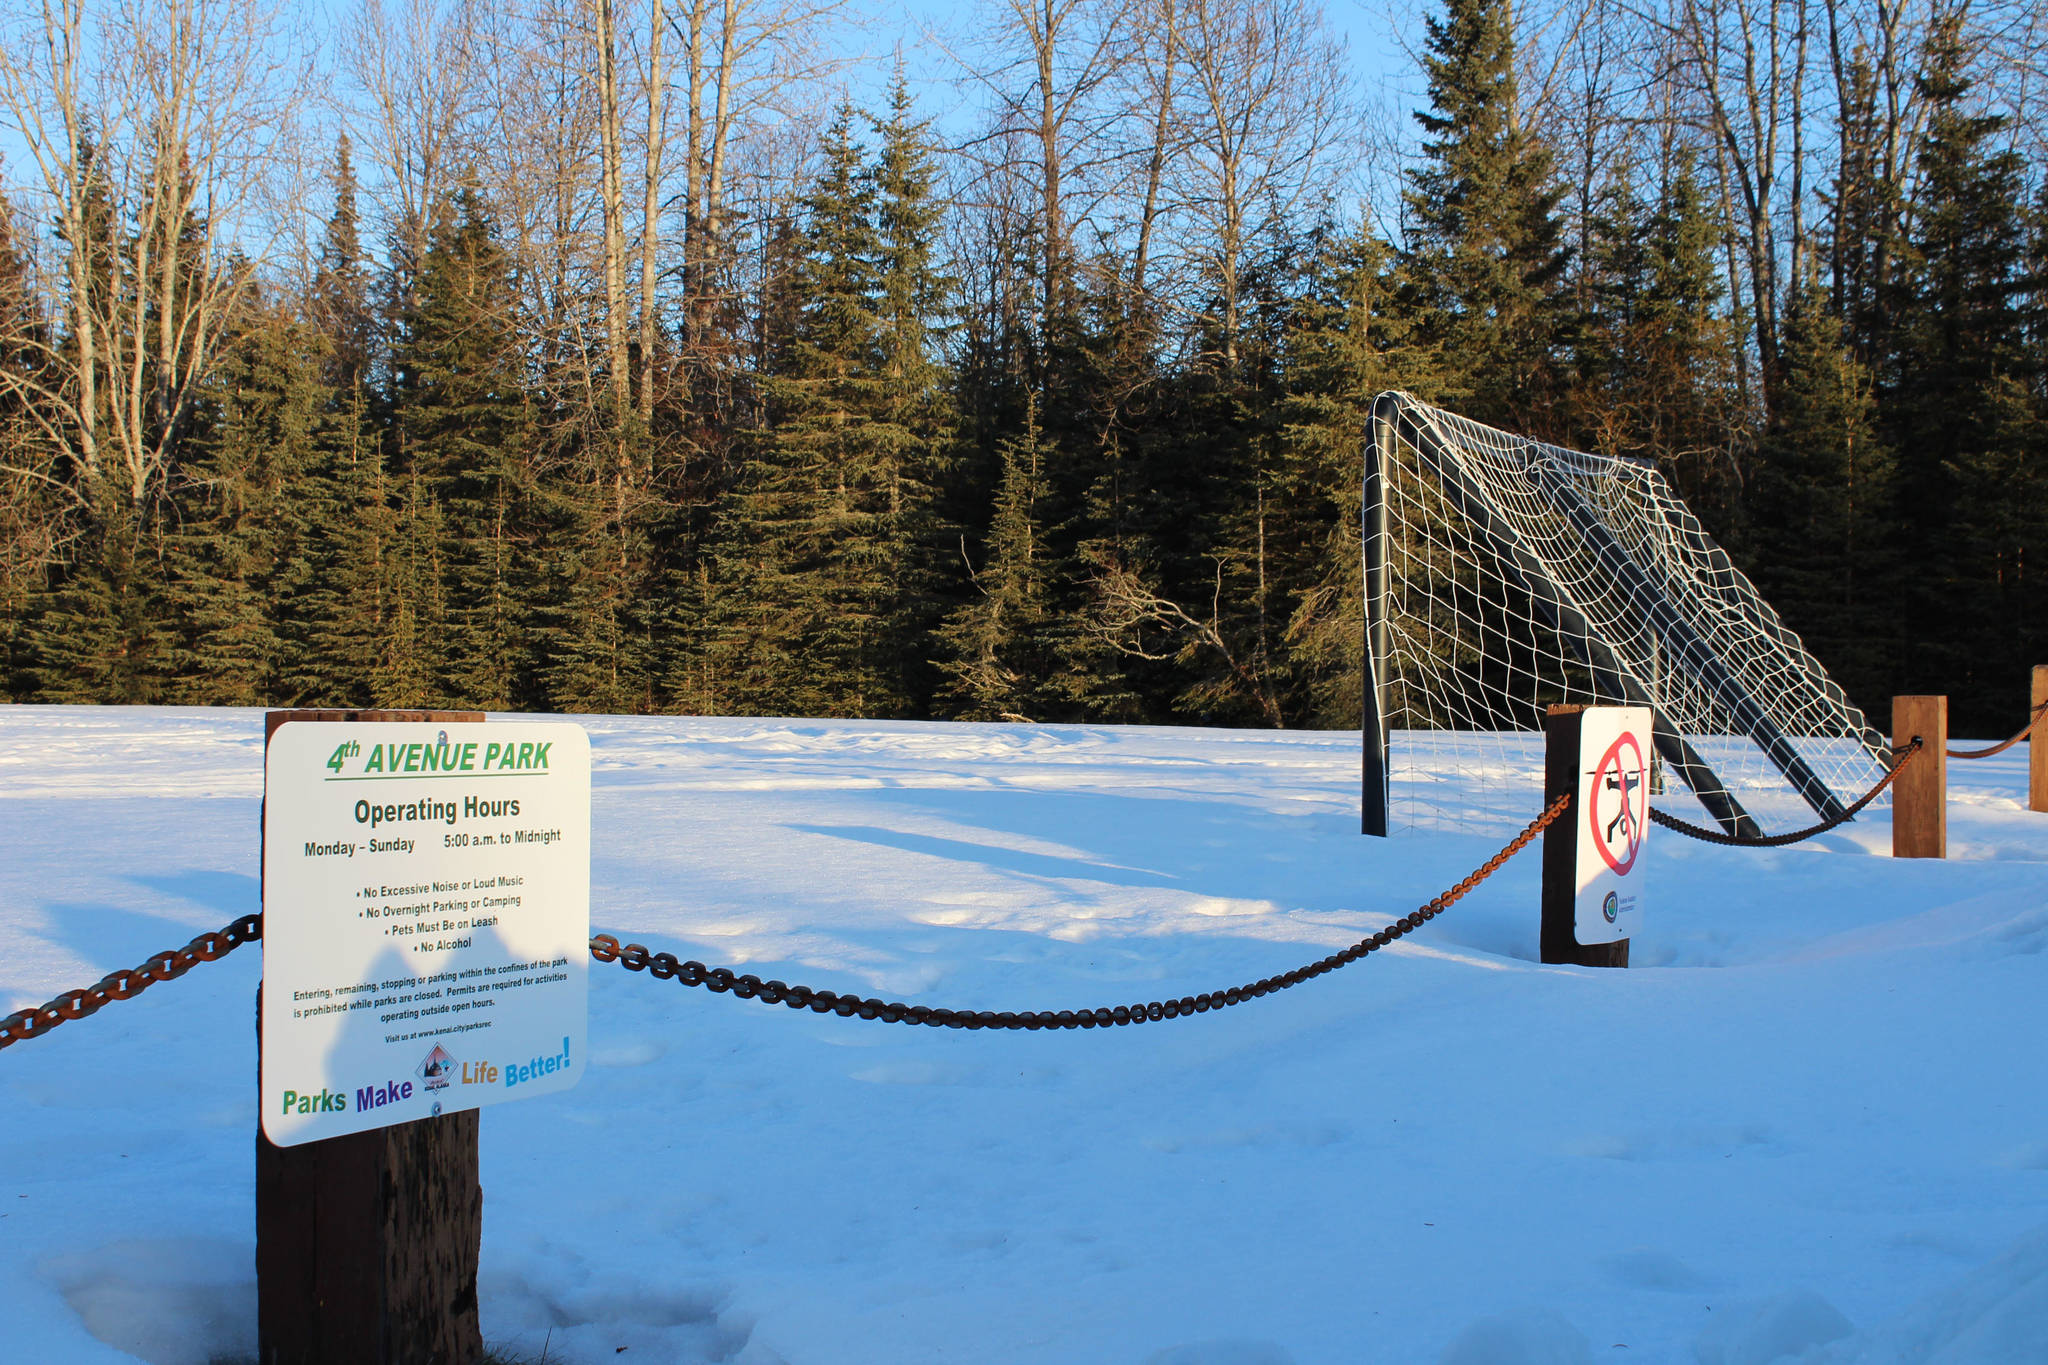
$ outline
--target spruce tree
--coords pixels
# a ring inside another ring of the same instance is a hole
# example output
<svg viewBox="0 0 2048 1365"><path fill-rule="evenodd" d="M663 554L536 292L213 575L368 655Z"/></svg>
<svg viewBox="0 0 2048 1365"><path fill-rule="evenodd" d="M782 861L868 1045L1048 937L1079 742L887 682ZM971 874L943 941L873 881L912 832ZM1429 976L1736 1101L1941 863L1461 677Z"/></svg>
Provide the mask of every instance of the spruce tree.
<svg viewBox="0 0 2048 1365"><path fill-rule="evenodd" d="M1878 82L1868 51L1858 46L1847 63L1843 107L1839 110L1841 157L1833 179L1826 249L1830 263L1831 310L1844 322L1846 337L1862 365L1879 368L1889 358L1894 326L1892 311L1898 302L1896 281L1902 255L1903 189L1887 168L1886 132L1879 106Z"/></svg>
<svg viewBox="0 0 2048 1365"><path fill-rule="evenodd" d="M400 466L414 486L405 490L404 516L438 524L436 593L446 618L429 615L426 597L412 603L439 693L448 704L506 711L534 696L526 627L533 586L529 538L528 413L511 319L511 267L480 189L465 185L439 207L394 362L395 420ZM419 533L417 527L400 532L402 541ZM416 565L407 572L423 585Z"/></svg>
<svg viewBox="0 0 2048 1365"><path fill-rule="evenodd" d="M1301 283L1298 266L1316 256L1315 239L1282 226L1274 242L1255 251L1262 264L1242 274L1238 331L1225 337L1220 309L1201 339L1202 362L1175 376L1178 432L1170 425L1151 434L1146 481L1153 496L1145 515L1148 531L1133 567L1146 570L1177 609L1152 613L1152 624L1173 642L1173 701L1179 715L1201 724L1281 725L1287 720L1287 681L1282 635L1301 589L1304 568L1319 547L1321 501L1304 504L1289 495L1302 490L1288 481L1280 415L1286 324Z"/></svg>
<svg viewBox="0 0 2048 1365"><path fill-rule="evenodd" d="M451 614L445 603L444 518L429 478L416 463L393 480L396 503L389 519L389 534L380 574L380 595L387 604L368 681L375 707L404 709L433 708L467 704L444 680L449 658L448 623Z"/></svg>
<svg viewBox="0 0 2048 1365"><path fill-rule="evenodd" d="M1314 257L1304 289L1293 311L1285 351L1281 419L1284 484L1288 500L1304 507L1303 521L1314 530L1313 555L1286 626L1290 681L1290 713L1297 721L1322 728L1347 728L1357 725L1363 677L1361 497L1371 404L1386 389L1404 389L1428 401L1441 401L1447 366L1434 346L1420 339L1414 319L1403 309L1404 292L1393 248L1361 228L1328 239Z"/></svg>
<svg viewBox="0 0 2048 1365"><path fill-rule="evenodd" d="M1818 276L1810 278L1787 311L1781 354L1783 374L1770 426L1755 453L1749 541L1751 576L1762 594L1854 700L1875 718L1896 688L1890 667L1899 641L1895 604L1893 455L1880 440L1872 376L1849 342Z"/></svg>
<svg viewBox="0 0 2048 1365"><path fill-rule="evenodd" d="M291 609L280 623L284 654L278 681L278 701L299 706L370 707L381 697L372 679L391 643L385 633L396 605L390 563L399 519L390 490L381 438L371 419L368 394L360 385L344 394L325 388L323 409L314 414L312 434L313 459L297 494L303 531L285 586Z"/></svg>
<svg viewBox="0 0 2048 1365"><path fill-rule="evenodd" d="M1715 262L1717 234L1689 149L1669 152L1653 196L1646 201L1624 168L1603 189L1592 221L1590 270L1592 307L1578 334L1580 382L1573 436L1596 451L1657 460L1690 506L1725 540L1739 531L1740 471L1731 455L1730 431L1741 427L1733 362L1737 340L1721 306L1725 293Z"/></svg>
<svg viewBox="0 0 2048 1365"><path fill-rule="evenodd" d="M800 205L801 250L789 283L797 315L762 378L766 424L743 437L744 459L733 491L723 502L716 539L717 580L711 650L728 695L722 708L748 713L807 715L890 714L864 643L880 631L879 611L885 596L867 478L875 469L868 427L879 396L878 242L873 225L873 182L864 174L850 106L842 105L822 139L823 169Z"/></svg>
<svg viewBox="0 0 2048 1365"><path fill-rule="evenodd" d="M388 490L373 359L382 349L369 269L360 241L356 183L346 134L338 137L333 175L334 206L324 229L308 300L322 388L310 431L313 455L298 495L303 535L285 585L293 607L281 623L284 646L278 686L281 702L305 706L370 706L377 695L371 681L391 604L386 562L397 518Z"/></svg>
<svg viewBox="0 0 2048 1365"><path fill-rule="evenodd" d="M644 431L619 432L612 423L579 422L553 477L537 481L533 531L540 539L540 574L530 615L541 688L553 710L588 713L632 713L646 708L653 681L647 659L646 621L674 607L672 602L641 603L638 587L651 579L647 561L654 535L641 513L645 491L622 480L618 462L621 440L635 447L647 439ZM669 517L671 532L686 527L686 514L680 509Z"/></svg>
<svg viewBox="0 0 2048 1365"><path fill-rule="evenodd" d="M1898 310L1896 372L1884 403L1892 443L1899 454L1898 494L1907 564L1905 689L1948 693L1956 726L1998 728L2010 717L2015 681L2045 643L2038 574L2028 562L2041 554L2012 498L2027 487L2042 416L2036 395L2044 359L2028 345L2031 301L2037 297L2024 206L2024 165L2018 154L2000 145L2007 118L1974 111L1960 16L1949 15L1935 26L1919 86L1929 108Z"/></svg>
<svg viewBox="0 0 2048 1365"><path fill-rule="evenodd" d="M167 698L187 704L256 706L280 700L279 678L286 646L282 625L296 613L290 590L305 531L303 497L314 460L313 428L325 397L316 372L318 349L305 327L271 310L254 313L220 368L206 430L193 438L178 492L180 515L165 537L166 605L176 625Z"/></svg>
<svg viewBox="0 0 2048 1365"><path fill-rule="evenodd" d="M950 614L936 634L943 669L948 676L938 701L941 713L967 720L1035 721L1071 713L1076 683L1066 664L1071 652L1055 608L1049 574L1052 569L1043 517L1048 491L1045 466L1048 451L1030 408L1022 431L1001 445L1002 474L980 564L969 568L974 597Z"/></svg>
<svg viewBox="0 0 2048 1365"><path fill-rule="evenodd" d="M793 274L797 311L786 344L762 378L768 424L746 436L747 459L721 511L710 649L733 709L791 714L890 716L913 714L923 693L921 605L926 583L932 472L944 449L946 422L928 341L944 291L928 246L930 173L902 99L884 130L885 157L880 176L864 167L850 108L843 106L823 138L824 169L802 204L802 255Z"/></svg>
<svg viewBox="0 0 2048 1365"><path fill-rule="evenodd" d="M82 534L68 547L72 559L53 588L32 605L25 633L36 700L59 703L115 705L161 704L175 644L158 553L160 521L103 482L96 488Z"/></svg>
<svg viewBox="0 0 2048 1365"><path fill-rule="evenodd" d="M1571 307L1562 287L1568 255L1557 210L1564 193L1554 178L1551 153L1524 122L1518 99L1512 5L1506 0L1446 0L1444 14L1428 16L1424 57L1431 107L1414 115L1424 133L1421 164L1406 173L1406 263L1430 339L1461 363L1463 395L1451 395L1459 410L1476 419L1533 435L1556 434L1563 423L1564 351L1571 338Z"/></svg>
<svg viewBox="0 0 2048 1365"><path fill-rule="evenodd" d="M58 452L37 425L32 394L48 373L45 348L50 336L39 309L30 263L18 244L13 205L0 193L0 377L0 447L7 455L0 463L0 699L27 700L35 685L27 674L26 631L28 615L52 568L68 517L60 491L64 475Z"/></svg>
<svg viewBox="0 0 2048 1365"><path fill-rule="evenodd" d="M360 239L357 183L347 134L338 134L332 174L334 205L323 231L308 301L312 323L328 343L322 376L341 404L353 403L353 395L371 383L371 367L377 347L376 320L371 297L369 270Z"/></svg>
<svg viewBox="0 0 2048 1365"><path fill-rule="evenodd" d="M887 608L892 637L881 646L896 655L897 686L909 711L925 712L936 682L926 661L929 638L942 610L940 567L945 531L937 509L938 490L953 461L957 434L949 375L940 357L952 328L956 282L937 262L945 211L936 196L937 168L927 122L916 119L906 81L900 69L891 88L888 117L873 125L881 143L874 172L881 386L874 427L889 522L885 538L894 598Z"/></svg>

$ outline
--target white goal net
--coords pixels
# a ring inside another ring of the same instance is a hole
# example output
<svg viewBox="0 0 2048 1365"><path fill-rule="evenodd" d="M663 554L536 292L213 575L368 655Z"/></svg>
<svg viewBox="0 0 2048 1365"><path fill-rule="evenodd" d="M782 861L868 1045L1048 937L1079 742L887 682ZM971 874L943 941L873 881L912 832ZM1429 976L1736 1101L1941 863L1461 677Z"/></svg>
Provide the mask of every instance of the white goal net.
<svg viewBox="0 0 2048 1365"><path fill-rule="evenodd" d="M1587 454L1515 436L1389 392L1375 403L1366 462L1364 560L1367 629L1365 827L1436 826L1477 831L1526 821L1543 788L1542 717L1553 703L1636 704L1654 708L1660 784L1669 796L1690 791L1710 821L1729 833L1777 833L1834 815L1884 775L1885 742L1716 544L1652 462Z"/></svg>

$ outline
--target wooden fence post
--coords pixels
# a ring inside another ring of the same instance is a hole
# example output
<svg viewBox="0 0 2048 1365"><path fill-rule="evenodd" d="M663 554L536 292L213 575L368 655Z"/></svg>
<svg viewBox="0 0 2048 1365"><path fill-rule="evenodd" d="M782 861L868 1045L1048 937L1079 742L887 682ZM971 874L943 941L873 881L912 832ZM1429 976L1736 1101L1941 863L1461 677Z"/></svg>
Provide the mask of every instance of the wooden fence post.
<svg viewBox="0 0 2048 1365"><path fill-rule="evenodd" d="M1946 795L1947 697L1939 695L1895 696L1892 728L1894 749L1901 749L1916 737L1922 739L1922 748L1899 773L1893 785L1893 856L1900 858L1946 858Z"/></svg>
<svg viewBox="0 0 2048 1365"><path fill-rule="evenodd" d="M1625 968L1629 965L1629 939L1597 944L1578 943L1575 910L1578 890L1578 840L1584 820L1581 812L1575 808L1545 830L1542 847L1540 957L1542 963ZM1546 755L1544 802L1546 807L1562 795L1579 793L1582 755L1581 736L1584 706L1571 704L1551 704L1545 719Z"/></svg>
<svg viewBox="0 0 2048 1365"><path fill-rule="evenodd" d="M2033 667L2030 700L2031 727L2028 741L2029 753L2029 810L2048 813L2048 663Z"/></svg>
<svg viewBox="0 0 2048 1365"><path fill-rule="evenodd" d="M262 1365L476 1365L482 1358L476 1284L481 1238L482 1197L478 1169L479 1112L473 1110L287 1147L276 1146L257 1130L256 1203L259 1359ZM265 741L286 721L391 721L482 722L483 713L442 711L300 710L267 713ZM265 904L265 916L291 911Z"/></svg>

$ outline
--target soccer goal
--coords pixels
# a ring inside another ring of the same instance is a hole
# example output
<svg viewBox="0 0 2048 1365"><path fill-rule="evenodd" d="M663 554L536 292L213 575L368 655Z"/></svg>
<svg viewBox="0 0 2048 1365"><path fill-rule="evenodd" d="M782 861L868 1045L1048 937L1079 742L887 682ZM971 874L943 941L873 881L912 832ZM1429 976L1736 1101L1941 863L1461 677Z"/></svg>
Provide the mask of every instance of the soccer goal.
<svg viewBox="0 0 2048 1365"><path fill-rule="evenodd" d="M1886 771L1887 744L1703 528L1652 462L1577 452L1498 431L1392 391L1375 400L1364 477L1363 556L1366 642L1364 830L1385 835L1395 824L1475 828L1532 808L1529 786L1542 789L1542 719L1553 702L1628 704L1652 707L1658 783L1683 786L1725 832L1748 835L1839 812Z"/></svg>

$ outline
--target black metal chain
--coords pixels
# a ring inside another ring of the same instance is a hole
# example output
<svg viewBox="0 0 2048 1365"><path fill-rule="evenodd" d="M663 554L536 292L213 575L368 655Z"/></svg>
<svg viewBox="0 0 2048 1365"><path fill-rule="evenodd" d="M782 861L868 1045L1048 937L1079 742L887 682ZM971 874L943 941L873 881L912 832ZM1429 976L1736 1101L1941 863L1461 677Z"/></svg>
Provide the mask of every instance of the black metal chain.
<svg viewBox="0 0 2048 1365"><path fill-rule="evenodd" d="M1108 1027L1159 1021L1226 1008L1301 984L1360 960L1433 919L1490 876L1558 818L1572 801L1568 794L1559 797L1506 846L1466 878L1406 916L1341 951L1278 976L1196 996L1095 1009L1011 1012L967 1011L862 998L710 967L598 934L588 942L592 958L691 986L823 1014L938 1027L1031 1030ZM111 1001L128 1000L155 983L179 978L201 961L211 962L262 936L262 915L253 913L195 938L182 948L158 952L136 967L112 972L90 987L67 991L35 1009L19 1010L0 1019L0 1050L47 1033L62 1023L87 1017ZM1924 745L1917 736L1898 753L1887 775L1840 815L1805 830L1773 836L1736 836L1686 823L1651 807L1652 822L1703 842L1740 847L1780 847L1815 837L1847 822L1884 791ZM2011 747L2032 730L2034 721L2011 740L1987 750L1947 754L1959 758L1987 757Z"/></svg>
<svg viewBox="0 0 2048 1365"><path fill-rule="evenodd" d="M262 918L257 913L243 916L219 930L199 935L182 948L155 953L139 966L112 972L90 987L65 992L39 1008L17 1011L0 1020L0 1051L21 1041L42 1037L62 1023L87 1017L111 1001L128 1000L155 983L180 978L196 964L220 959L244 943L262 938Z"/></svg>
<svg viewBox="0 0 2048 1365"><path fill-rule="evenodd" d="M1924 746L1922 738L1916 736L1909 744L1895 751L1895 761L1883 779L1840 814L1803 830L1771 836L1739 836L1687 823L1652 807L1648 812L1652 822L1685 836L1705 842L1726 846L1760 848L1784 846L1801 842L1832 830L1849 821L1889 786L1899 773Z"/></svg>
<svg viewBox="0 0 2048 1365"><path fill-rule="evenodd" d="M1173 1019L1229 1007L1304 983L1357 961L1419 927L1454 904L1535 839L1567 809L1573 798L1562 794L1510 843L1458 884L1374 934L1334 954L1282 974L1240 986L1184 998L1079 1010L1007 1012L971 1011L885 1001L788 984L660 953L601 934L590 939L590 953L599 962L617 962L627 969L746 999L849 1018L948 1028L1025 1030L1102 1028Z"/></svg>
<svg viewBox="0 0 2048 1365"><path fill-rule="evenodd" d="M2044 713L2048 713L2048 701L2033 709L2026 725L2005 741L1978 750L1959 750L1947 747L1944 751L1946 757L1965 760L1989 758L2003 753L2027 738L2033 731Z"/></svg>
<svg viewBox="0 0 2048 1365"><path fill-rule="evenodd" d="M963 1011L858 998L704 966L601 935L588 942L593 958L716 992L848 1017L958 1028L1062 1029L1104 1027L1168 1019L1230 1006L1299 984L1354 962L1412 931L1466 895L1553 823L1570 803L1569 795L1560 797L1496 855L1462 881L1415 911L1347 949L1279 976L1241 986L1177 1000L1076 1011L1005 1013ZM87 1017L111 1001L128 1000L155 983L179 978L200 962L213 961L262 936L262 915L252 914L197 937L182 948L158 952L139 966L110 973L92 986L65 992L38 1008L17 1011L0 1020L0 1049L47 1034L60 1024Z"/></svg>

